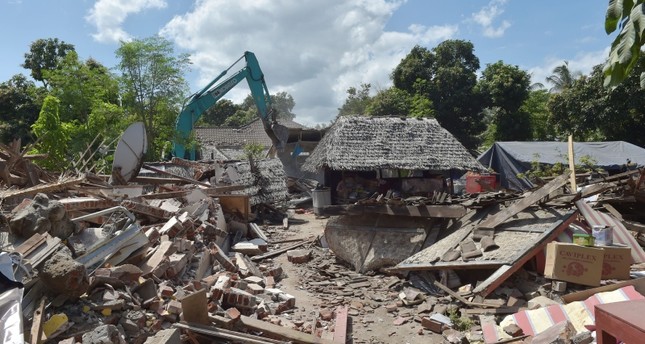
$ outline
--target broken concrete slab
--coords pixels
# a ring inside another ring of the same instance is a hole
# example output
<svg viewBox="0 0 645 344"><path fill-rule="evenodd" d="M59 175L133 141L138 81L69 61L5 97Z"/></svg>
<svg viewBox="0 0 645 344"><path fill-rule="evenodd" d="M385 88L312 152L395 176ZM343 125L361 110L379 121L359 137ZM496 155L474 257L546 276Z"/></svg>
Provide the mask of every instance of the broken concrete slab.
<svg viewBox="0 0 645 344"><path fill-rule="evenodd" d="M47 286L46 291L55 295L66 295L73 298L79 297L87 291L89 286L89 282L86 269L84 265L75 261L72 257L68 249L66 248L57 252L48 260L44 264L40 272L39 277Z"/></svg>
<svg viewBox="0 0 645 344"><path fill-rule="evenodd" d="M394 266L420 250L426 237L428 221L422 218L382 215L372 215L331 217L328 221L325 230L325 238L330 248L338 258L348 262L359 272L364 272L390 266Z"/></svg>

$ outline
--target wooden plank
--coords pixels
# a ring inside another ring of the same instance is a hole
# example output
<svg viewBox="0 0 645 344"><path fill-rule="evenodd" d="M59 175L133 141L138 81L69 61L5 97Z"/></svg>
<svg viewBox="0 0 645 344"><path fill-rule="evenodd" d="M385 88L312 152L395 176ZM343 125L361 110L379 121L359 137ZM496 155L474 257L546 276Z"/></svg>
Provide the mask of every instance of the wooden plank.
<svg viewBox="0 0 645 344"><path fill-rule="evenodd" d="M566 182L567 174L565 173L552 180L539 189L503 210L490 216L479 225L478 228L489 229L493 229L525 209L544 198L557 189L563 186Z"/></svg>
<svg viewBox="0 0 645 344"><path fill-rule="evenodd" d="M218 197L218 199L223 211L227 213L235 213L241 215L243 221L248 222L250 211L250 197L247 195L223 195Z"/></svg>
<svg viewBox="0 0 645 344"><path fill-rule="evenodd" d="M200 324L185 322L173 324L173 327L187 330L204 335L225 339L231 342L249 344L264 344L268 343L275 344L288 344L287 342L275 340L250 334L245 333L212 326L205 326Z"/></svg>
<svg viewBox="0 0 645 344"><path fill-rule="evenodd" d="M474 289L473 293L477 294L484 297L488 295L492 292L517 271L523 267L523 265L535 256L539 252L550 242L554 240L576 219L578 212L573 212L567 219L562 222L545 237L535 243L533 247L523 253L508 267L502 267L486 280Z"/></svg>
<svg viewBox="0 0 645 344"><path fill-rule="evenodd" d="M500 306L499 305L483 303L473 302L469 301L462 296L452 290L438 281L434 280L434 285L438 287L448 294L454 298L458 300L467 306L472 307L472 306L481 307L486 307L497 308Z"/></svg>
<svg viewBox="0 0 645 344"><path fill-rule="evenodd" d="M607 210L615 217L620 221L622 222L626 229L637 232L644 233L645 231L645 225L635 222L625 220L620 212L616 210L613 206L607 203L602 203L603 207Z"/></svg>
<svg viewBox="0 0 645 344"><path fill-rule="evenodd" d="M182 315L184 321L196 323L206 325L210 324L208 308L208 301L206 295L206 290L203 288L195 292L180 299L182 307Z"/></svg>
<svg viewBox="0 0 645 344"><path fill-rule="evenodd" d="M240 318L240 322L246 327L258 331L260 331L266 334L270 337L277 338L284 340L293 341L294 343L315 344L338 344L338 343L327 340L289 328L260 320L251 318L243 315Z"/></svg>
<svg viewBox="0 0 645 344"><path fill-rule="evenodd" d="M28 255L46 241L47 236L39 233L36 233L16 248L14 252L20 253L23 257Z"/></svg>
<svg viewBox="0 0 645 344"><path fill-rule="evenodd" d="M40 301L38 307L34 313L33 317L31 330L30 335L30 344L38 344L42 343L42 332L43 318L45 307L46 299L43 297Z"/></svg>
<svg viewBox="0 0 645 344"><path fill-rule="evenodd" d="M334 328L333 339L334 343L342 344L346 344L348 325L348 305L340 306L336 309L336 320Z"/></svg>
<svg viewBox="0 0 645 344"><path fill-rule="evenodd" d="M445 262L428 263L410 264L400 264L394 267L384 269L391 272L402 271L416 271L429 270L452 269L458 269L462 270L467 269L495 269L505 264L509 263L505 261L489 261Z"/></svg>
<svg viewBox="0 0 645 344"><path fill-rule="evenodd" d="M562 301L565 303L570 303L576 301L581 301L586 299L591 296L601 292L613 291L627 286L634 286L635 290L640 293L645 295L645 277L641 278L619 282L614 284L588 289L568 294L561 297Z"/></svg>
<svg viewBox="0 0 645 344"><path fill-rule="evenodd" d="M205 183L189 178L183 177L167 171L159 169L155 167L145 164L144 163L143 167L154 172L164 174L183 181L189 183L196 185L203 186L210 189L211 185L206 183Z"/></svg>
<svg viewBox="0 0 645 344"><path fill-rule="evenodd" d="M313 242L313 240L307 240L276 250L265 253L266 254L250 257L251 261L256 261L275 256L283 253L289 250L297 248L305 244Z"/></svg>
<svg viewBox="0 0 645 344"><path fill-rule="evenodd" d="M575 171L575 162L573 140L573 135L569 135L568 138L568 152L569 168L571 172L570 175L570 184L571 192L573 193L577 192L576 178Z"/></svg>

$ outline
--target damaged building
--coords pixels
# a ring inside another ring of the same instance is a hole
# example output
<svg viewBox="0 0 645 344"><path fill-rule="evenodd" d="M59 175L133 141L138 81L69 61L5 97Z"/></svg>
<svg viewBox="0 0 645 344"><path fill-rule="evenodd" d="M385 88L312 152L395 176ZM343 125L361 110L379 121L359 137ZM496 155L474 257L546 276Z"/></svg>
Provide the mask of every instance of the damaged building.
<svg viewBox="0 0 645 344"><path fill-rule="evenodd" d="M41 169L15 147L2 146L2 219L0 263L0 335L5 343L408 343L588 343L619 339L632 344L640 329L624 330L635 319L625 306L645 303L644 170L636 168L611 175L574 177L568 172L547 179L526 191L492 190L461 194L454 192L454 180L469 171L482 171L482 165L433 119L368 118L348 117L337 120L305 161L304 169L321 175L321 191L330 193L328 204L289 203L297 194L288 193L288 175L280 159L197 161L148 162L121 186L108 183L110 176L80 171L57 174ZM299 142L309 141L303 133Z"/></svg>

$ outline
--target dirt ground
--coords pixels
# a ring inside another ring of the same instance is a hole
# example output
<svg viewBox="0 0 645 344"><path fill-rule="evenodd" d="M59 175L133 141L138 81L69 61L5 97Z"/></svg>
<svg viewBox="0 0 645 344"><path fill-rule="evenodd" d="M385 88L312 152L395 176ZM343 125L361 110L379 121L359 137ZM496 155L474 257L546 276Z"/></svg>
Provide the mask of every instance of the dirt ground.
<svg viewBox="0 0 645 344"><path fill-rule="evenodd" d="M286 253L274 258L282 267L286 276L280 283L278 287L284 291L296 297L296 310L292 315L294 319L308 319L313 320L323 308L336 309L328 303L330 297L338 304L349 304L349 321L347 343L444 343L443 336L424 329L421 324L415 321L417 308L398 307L396 311L388 313L385 305L396 303L398 294L397 290L391 290L385 294L386 300L375 301L365 296L370 294L371 290L365 290L362 296L356 297L352 296L334 297L325 293L317 293L306 286L306 282L314 269L312 262L304 264L295 264L288 261ZM272 234L272 238L279 237L283 240L287 239L308 238L322 236L327 219L317 217L313 214L296 214L293 218L307 221L303 224L291 224L288 230ZM314 255L325 255L333 261L333 253L312 244ZM333 268L343 270L349 273L355 274L348 266L344 266L341 262L334 262ZM323 338L329 335L331 323L319 322L323 329ZM393 323L399 318L404 318L408 320L401 325L397 326ZM383 275L368 276L371 280L376 279L376 286Z"/></svg>

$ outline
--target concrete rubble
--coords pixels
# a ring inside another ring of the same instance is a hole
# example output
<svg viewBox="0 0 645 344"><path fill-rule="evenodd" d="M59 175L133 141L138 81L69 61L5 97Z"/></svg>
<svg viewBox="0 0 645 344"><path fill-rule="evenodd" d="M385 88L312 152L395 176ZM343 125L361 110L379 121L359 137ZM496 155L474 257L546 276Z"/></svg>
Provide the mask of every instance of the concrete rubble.
<svg viewBox="0 0 645 344"><path fill-rule="evenodd" d="M442 194L440 203L415 199L397 204L404 207L433 206L428 211L445 212L444 221L432 221L426 229L419 227L399 238L373 235L379 242L362 251L360 240L347 239L339 228L350 220L330 219L331 230L297 239L302 218L314 218L310 209L285 209L287 184L278 189L265 177L257 185L244 164L199 163L174 159L173 164L162 165L166 172L182 178L158 176L128 186L142 185L134 198L106 183L106 176L86 175L3 191L3 250L21 257L16 263L17 279L24 287L21 303L25 340L31 343L209 343L215 341L249 343L393 343L410 334L424 342L467 343L587 343L595 340L590 331L581 331L575 320L556 322L539 331L527 330L523 323L509 320L515 313L563 307L618 288L634 288L633 298L644 298L645 284L642 279L603 279L598 288L546 278L538 267L543 246L556 238L555 229L544 230L544 242L522 251L503 267L493 264L508 245L495 233L533 207L575 208L574 201L591 195L564 192L553 198L553 191L564 189L564 182L532 194L508 196L497 192L450 199ZM617 178L595 192L609 199L641 196L643 174L633 172ZM472 227L457 243L436 254L437 258L417 266L404 259L432 246L451 235L448 231L466 228L470 223ZM332 207L329 211L371 217L367 212L395 206L384 196L342 209ZM638 245L644 242L638 221L627 215L623 221ZM558 219L556 228L575 226L584 221L577 212ZM273 175L276 167L261 162L251 174L261 174L264 167ZM640 276L643 264L630 264L634 278ZM482 236L488 238L485 250L480 242ZM427 218L416 216L414 223L424 222ZM305 302L295 291L311 298ZM357 336L375 331L372 337ZM446 233L433 233L440 226Z"/></svg>

